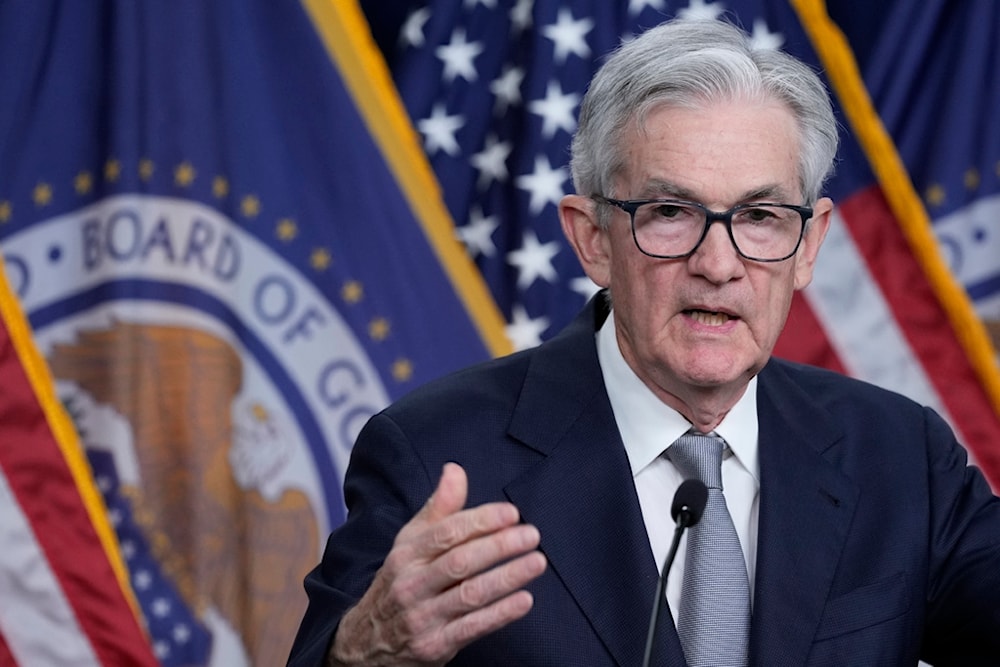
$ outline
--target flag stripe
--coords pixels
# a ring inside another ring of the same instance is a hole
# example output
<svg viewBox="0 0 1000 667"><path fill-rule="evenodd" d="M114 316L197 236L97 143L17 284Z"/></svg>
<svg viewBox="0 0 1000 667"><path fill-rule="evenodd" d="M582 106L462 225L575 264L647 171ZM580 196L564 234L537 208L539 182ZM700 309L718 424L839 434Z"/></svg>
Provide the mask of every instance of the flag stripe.
<svg viewBox="0 0 1000 667"><path fill-rule="evenodd" d="M843 373L847 372L838 352L827 337L827 332L817 316L807 297L808 291L794 293L786 325L774 349L775 356L802 361Z"/></svg>
<svg viewBox="0 0 1000 667"><path fill-rule="evenodd" d="M415 215L485 343L494 356L510 353L512 347L504 332L504 321L481 275L456 238L454 225L441 197L440 188L421 147L381 54L372 40L367 23L355 0L304 0L304 4L320 34L334 64L339 70Z"/></svg>

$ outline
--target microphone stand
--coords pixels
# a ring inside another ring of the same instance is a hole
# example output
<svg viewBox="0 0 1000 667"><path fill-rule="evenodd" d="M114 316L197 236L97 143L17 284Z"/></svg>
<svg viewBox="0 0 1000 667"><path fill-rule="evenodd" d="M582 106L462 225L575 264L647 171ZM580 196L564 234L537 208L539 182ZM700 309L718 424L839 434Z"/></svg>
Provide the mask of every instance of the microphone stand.
<svg viewBox="0 0 1000 667"><path fill-rule="evenodd" d="M689 512L683 510L679 515L671 545L658 580L647 635L642 667L649 667L659 614L662 605L666 581L669 569L676 555L680 539L685 529L689 526L691 517Z"/></svg>

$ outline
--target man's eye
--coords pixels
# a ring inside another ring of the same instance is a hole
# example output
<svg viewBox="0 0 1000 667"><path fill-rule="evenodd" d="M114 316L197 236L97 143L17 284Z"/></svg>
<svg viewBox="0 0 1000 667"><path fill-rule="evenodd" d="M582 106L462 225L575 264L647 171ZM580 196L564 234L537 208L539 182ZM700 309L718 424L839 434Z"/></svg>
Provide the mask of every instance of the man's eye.
<svg viewBox="0 0 1000 667"><path fill-rule="evenodd" d="M660 203L653 205L652 212L655 218L659 218L675 220L682 220L692 218L694 213L692 208L674 204L666 204Z"/></svg>

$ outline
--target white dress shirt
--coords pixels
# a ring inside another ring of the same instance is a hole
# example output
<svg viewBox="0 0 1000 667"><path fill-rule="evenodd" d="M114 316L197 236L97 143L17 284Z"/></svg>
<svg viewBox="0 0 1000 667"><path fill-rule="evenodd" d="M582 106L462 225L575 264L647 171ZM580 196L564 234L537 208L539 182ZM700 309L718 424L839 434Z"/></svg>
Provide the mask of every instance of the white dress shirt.
<svg viewBox="0 0 1000 667"><path fill-rule="evenodd" d="M673 538L675 524L670 513L673 497L683 478L674 465L662 455L668 446L693 426L680 413L663 403L635 374L622 356L616 337L613 310L596 336L599 361L613 411L629 460L652 552L659 570L662 566ZM726 503L735 525L746 561L752 601L755 569L759 498L758 427L756 404L756 377L754 377L741 398L714 431L729 444L722 465L722 478ZM671 610L679 609L685 563L686 535L681 542L667 581L666 596Z"/></svg>

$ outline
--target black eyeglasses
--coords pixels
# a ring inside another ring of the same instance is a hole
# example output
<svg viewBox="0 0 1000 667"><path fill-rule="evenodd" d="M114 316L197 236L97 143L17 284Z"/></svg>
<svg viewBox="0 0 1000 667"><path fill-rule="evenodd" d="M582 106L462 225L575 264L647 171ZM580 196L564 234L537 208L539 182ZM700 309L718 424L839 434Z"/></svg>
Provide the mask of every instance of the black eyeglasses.
<svg viewBox="0 0 1000 667"><path fill-rule="evenodd" d="M712 223L723 222L738 254L745 259L761 262L777 262L786 260L795 254L801 242L807 220L813 216L813 208L788 204L768 203L741 204L723 212L715 212L698 203L673 199L617 200L594 194L592 198L596 201L622 209L630 215L633 239L641 252L654 258L669 259L685 258L694 253L705 238Z"/></svg>

